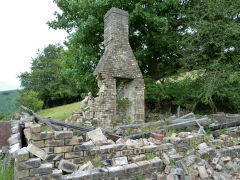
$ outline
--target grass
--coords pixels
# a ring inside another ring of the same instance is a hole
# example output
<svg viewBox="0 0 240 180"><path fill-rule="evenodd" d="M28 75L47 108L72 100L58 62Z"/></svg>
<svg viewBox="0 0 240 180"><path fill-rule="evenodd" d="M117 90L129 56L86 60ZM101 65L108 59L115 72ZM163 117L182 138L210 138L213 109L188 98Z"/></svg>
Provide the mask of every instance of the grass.
<svg viewBox="0 0 240 180"><path fill-rule="evenodd" d="M3 160L0 160L0 180L13 180L14 178L14 169L13 165L14 163L12 159L11 162L9 163L11 163L9 167L2 173L1 172Z"/></svg>
<svg viewBox="0 0 240 180"><path fill-rule="evenodd" d="M83 106L81 102L77 102L77 103L68 104L68 105L59 106L52 108L41 110L37 112L36 113L40 116L48 118L49 117L54 120L63 121L70 117L70 115L74 112L78 111Z"/></svg>

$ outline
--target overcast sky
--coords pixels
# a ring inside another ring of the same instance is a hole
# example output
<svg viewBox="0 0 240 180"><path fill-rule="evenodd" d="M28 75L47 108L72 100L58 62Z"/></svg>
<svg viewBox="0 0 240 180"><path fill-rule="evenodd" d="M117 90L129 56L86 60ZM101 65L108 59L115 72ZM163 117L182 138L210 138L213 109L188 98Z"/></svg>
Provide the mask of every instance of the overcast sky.
<svg viewBox="0 0 240 180"><path fill-rule="evenodd" d="M36 56L38 48L41 50L49 44L52 43L63 42L67 35L65 31L49 29L48 25L45 23L49 20L55 19L53 15L54 11L60 11L56 5L50 0L1 0L0 3L0 91L16 89L20 88L20 83L17 77L21 72L29 71L30 69L31 58L37 57Z"/></svg>

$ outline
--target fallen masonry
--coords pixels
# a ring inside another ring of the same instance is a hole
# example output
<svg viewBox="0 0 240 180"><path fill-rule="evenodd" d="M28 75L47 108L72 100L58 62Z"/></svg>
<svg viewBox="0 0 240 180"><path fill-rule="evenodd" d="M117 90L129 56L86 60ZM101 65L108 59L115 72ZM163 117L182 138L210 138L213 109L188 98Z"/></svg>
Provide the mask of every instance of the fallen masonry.
<svg viewBox="0 0 240 180"><path fill-rule="evenodd" d="M11 142L9 151L15 160L14 166L15 174L15 179L23 180L42 179L60 179L64 180L85 179L120 179L124 180L145 179L226 179L240 179L240 138L238 134L239 127L230 128L215 137L210 134L202 134L197 131L185 132L175 132L159 134L155 132L151 134L146 138L130 139L127 137L122 137L114 141L105 136L102 130L98 128L80 136L78 131L74 131L67 129L59 131L49 130L46 131L46 126L40 122L36 122L31 115L27 118L23 116L21 120L12 120L11 125L14 132L10 138ZM19 126L23 128L15 128ZM21 146L25 143L25 147Z"/></svg>

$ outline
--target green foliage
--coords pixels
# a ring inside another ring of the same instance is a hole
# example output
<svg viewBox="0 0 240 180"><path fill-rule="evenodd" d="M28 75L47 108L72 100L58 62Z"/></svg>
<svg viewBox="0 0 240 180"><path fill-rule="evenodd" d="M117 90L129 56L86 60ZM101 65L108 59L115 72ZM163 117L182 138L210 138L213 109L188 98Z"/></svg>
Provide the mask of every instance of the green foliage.
<svg viewBox="0 0 240 180"><path fill-rule="evenodd" d="M4 118L3 117L3 116L8 115L8 116L13 113L17 111L19 109L15 106L16 100L17 97L18 99L19 95L19 94L17 90L12 90L10 91L1 91L0 94L0 119Z"/></svg>
<svg viewBox="0 0 240 180"><path fill-rule="evenodd" d="M135 177L135 180L143 180L143 175L138 175L136 179Z"/></svg>
<svg viewBox="0 0 240 180"><path fill-rule="evenodd" d="M3 161L3 159L0 159L0 180L13 180L14 178L14 160L12 160L10 161L10 165L2 174L1 172Z"/></svg>
<svg viewBox="0 0 240 180"><path fill-rule="evenodd" d="M150 160L154 158L156 156L151 152L149 153L147 153L146 156L147 160Z"/></svg>
<svg viewBox="0 0 240 180"><path fill-rule="evenodd" d="M217 133L219 136L223 134L224 134L227 129L228 128L225 128L218 130Z"/></svg>
<svg viewBox="0 0 240 180"><path fill-rule="evenodd" d="M176 133L176 129L174 128L170 129L169 128L166 132L166 136L169 137L174 133Z"/></svg>
<svg viewBox="0 0 240 180"><path fill-rule="evenodd" d="M118 106L122 107L126 107L126 106L131 104L132 102L127 98L120 98L122 99L118 98L116 101Z"/></svg>
<svg viewBox="0 0 240 180"><path fill-rule="evenodd" d="M21 86L26 90L30 90L38 92L38 96L44 103L45 108L72 102L77 100L79 95L73 83L72 83L70 79L64 77L65 70L63 61L62 56L63 51L64 51L62 46L58 44L54 45L51 44L44 48L42 52L39 51L36 58L32 59L31 72L24 72L19 75Z"/></svg>
<svg viewBox="0 0 240 180"><path fill-rule="evenodd" d="M20 94L19 98L16 99L16 105L18 106L22 105L31 109L34 111L36 111L40 110L43 106L43 101L38 98L38 94L39 95L37 92L30 90L20 90L19 93Z"/></svg>
<svg viewBox="0 0 240 180"><path fill-rule="evenodd" d="M214 111L219 111L223 110L233 112L239 111L240 103L240 96L239 92L240 88L239 70L240 66L240 42L239 44L240 36L239 13L240 5L238 0L226 1L222 0L218 1L207 0L199 1L184 1L184 4L181 17L184 22L183 28L181 30L183 37L180 43L181 49L178 50L182 55L180 62L182 66L182 72L187 72L195 70L200 73L195 80L190 81L189 84L194 89L191 91L184 92L193 97L195 102L199 109L208 108Z"/></svg>
<svg viewBox="0 0 240 180"><path fill-rule="evenodd" d="M92 73L104 51L103 42L104 25L103 18L104 14L112 7L123 9L129 12L129 20L130 24L129 35L130 43L137 60L143 73L151 76L155 79L159 79L167 75L174 73L179 67L177 59L179 54L175 53L177 48L177 41L181 35L177 31L179 22L178 17L181 1L177 0L160 1L154 0L149 1L129 0L116 1L114 0L103 0L99 1L95 0L91 1L85 0L81 1L77 0L53 0L61 10L62 13L55 12L56 19L48 23L51 28L58 29L63 29L69 32L68 40L65 44L68 49L64 52L63 57L65 64L67 68L66 73L76 84L77 86L96 93L97 89L96 81L92 74Z"/></svg>

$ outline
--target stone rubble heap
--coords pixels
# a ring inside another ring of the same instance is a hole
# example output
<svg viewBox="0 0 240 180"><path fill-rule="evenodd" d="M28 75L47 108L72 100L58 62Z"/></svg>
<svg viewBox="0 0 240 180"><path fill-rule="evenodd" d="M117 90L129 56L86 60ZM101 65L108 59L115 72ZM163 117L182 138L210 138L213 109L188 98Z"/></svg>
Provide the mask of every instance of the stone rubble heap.
<svg viewBox="0 0 240 180"><path fill-rule="evenodd" d="M54 131L52 130L45 132L43 126L32 121L32 118L27 118L23 123L24 127L22 136L20 125L15 121L12 122L12 135L9 139L10 151L15 159L15 177L20 180L45 179L61 179L65 180L76 179L112 179L116 178L121 179L160 179L158 180L171 179L240 179L240 148L239 127L231 128L224 133L220 131L217 138L212 136L212 134L200 134L196 132L182 132L169 134L165 135L156 133L151 133L149 138L131 139L122 137L115 142L104 135L99 127L83 136L74 136L73 132L68 130L60 131Z"/></svg>

